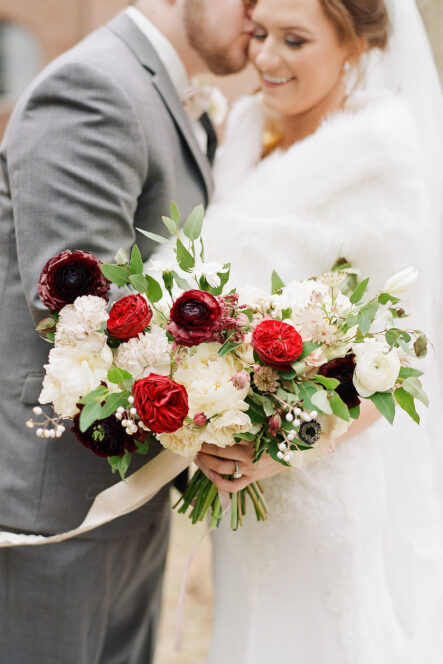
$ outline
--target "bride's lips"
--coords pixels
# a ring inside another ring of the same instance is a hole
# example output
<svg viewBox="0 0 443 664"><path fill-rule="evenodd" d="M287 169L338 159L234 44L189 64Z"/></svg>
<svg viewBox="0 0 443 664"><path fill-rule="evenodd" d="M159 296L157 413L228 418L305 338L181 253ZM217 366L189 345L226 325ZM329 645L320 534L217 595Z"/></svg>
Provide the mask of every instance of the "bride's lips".
<svg viewBox="0 0 443 664"><path fill-rule="evenodd" d="M270 88L275 88L282 87L295 79L292 77L286 78L267 75L262 74L261 78L264 86Z"/></svg>

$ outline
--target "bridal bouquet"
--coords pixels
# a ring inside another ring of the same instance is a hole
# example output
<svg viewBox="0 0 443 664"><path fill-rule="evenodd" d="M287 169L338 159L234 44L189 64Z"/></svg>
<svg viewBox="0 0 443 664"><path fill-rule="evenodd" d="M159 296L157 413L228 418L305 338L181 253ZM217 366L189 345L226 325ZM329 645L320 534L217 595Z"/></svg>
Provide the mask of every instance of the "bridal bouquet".
<svg viewBox="0 0 443 664"><path fill-rule="evenodd" d="M145 454L153 440L175 453L193 458L205 441L224 448L242 440L253 448L256 463L266 453L283 466L298 468L332 450L334 442L360 414L361 400L369 399L392 424L398 405L419 424L415 401L428 402L420 381L421 372L410 366L412 359L426 355L427 340L423 332L403 330L398 323L407 316L396 296L416 278L412 268L394 276L375 297L364 299L369 279L358 280L358 272L342 258L327 274L285 285L275 271L270 294L253 287L226 288L231 267L205 261L202 237L203 207L196 208L180 229L180 214L173 203L171 215L162 220L174 240L175 258L167 263L154 262L145 268L136 244L129 258L123 250L118 251L114 264L102 264L94 255L81 251L65 251L49 260L41 274L37 292L50 313L36 328L52 344L39 403L52 405L56 415L26 424L40 437L59 437L64 433L64 418L73 418L72 431L91 452L108 459L113 471L125 477L133 454ZM189 512L194 523L211 513L211 527L219 524L226 506L215 485L198 469L180 500L182 513ZM229 496L232 529L240 526L249 500L259 521L268 515L260 482ZM108 307L110 282L127 290ZM158 244L172 240L137 229ZM43 415L41 407L34 408L35 415Z"/></svg>

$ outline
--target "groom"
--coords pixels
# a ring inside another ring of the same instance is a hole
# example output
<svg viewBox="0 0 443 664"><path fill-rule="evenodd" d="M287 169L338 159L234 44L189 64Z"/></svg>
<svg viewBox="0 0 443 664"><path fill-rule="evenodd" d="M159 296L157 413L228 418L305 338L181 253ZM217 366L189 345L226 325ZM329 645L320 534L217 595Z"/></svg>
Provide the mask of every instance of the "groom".
<svg viewBox="0 0 443 664"><path fill-rule="evenodd" d="M105 462L89 453L68 433L60 439L38 439L24 426L38 400L48 348L33 329L44 314L36 289L42 267L49 258L66 249L92 251L105 262L111 262L118 247L128 250L137 239L145 261L154 247L134 230L136 226L160 232L162 215L168 215L172 198L185 216L198 203L208 203L213 187L208 156L213 157L215 135L207 116L188 118L180 99L188 94L189 78L206 68L223 75L244 68L251 26L241 0L141 0L48 66L21 98L11 118L0 152L0 290L1 294L0 349L1 394L0 405L0 530L48 534L70 530L82 521L96 494L116 481ZM153 658L169 523L168 489L164 489L147 506L81 538L59 544L33 548L0 549L0 661L5 664L147 664Z"/></svg>

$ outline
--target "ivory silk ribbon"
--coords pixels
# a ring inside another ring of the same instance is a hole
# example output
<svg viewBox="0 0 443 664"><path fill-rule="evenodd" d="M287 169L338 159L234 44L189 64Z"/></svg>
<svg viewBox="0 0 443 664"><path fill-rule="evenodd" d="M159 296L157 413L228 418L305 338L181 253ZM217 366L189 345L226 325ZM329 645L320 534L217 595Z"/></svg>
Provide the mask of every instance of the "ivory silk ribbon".
<svg viewBox="0 0 443 664"><path fill-rule="evenodd" d="M0 530L0 548L23 546L31 546L62 542L97 528L121 516L129 513L139 508L153 498L156 493L190 465L190 459L174 454L168 450L163 450L162 452L129 477L98 494L83 522L76 529L53 536L31 535L18 534Z"/></svg>

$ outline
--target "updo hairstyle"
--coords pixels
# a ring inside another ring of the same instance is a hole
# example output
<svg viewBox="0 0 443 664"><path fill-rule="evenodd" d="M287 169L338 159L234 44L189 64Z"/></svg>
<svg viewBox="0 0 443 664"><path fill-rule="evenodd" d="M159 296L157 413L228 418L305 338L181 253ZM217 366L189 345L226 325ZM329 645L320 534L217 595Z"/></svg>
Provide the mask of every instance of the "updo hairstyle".
<svg viewBox="0 0 443 664"><path fill-rule="evenodd" d="M344 43L354 42L359 38L363 38L366 42L368 51L376 47L382 50L386 48L389 36L389 20L388 11L384 0L320 0L322 6L329 19L335 24L340 40Z"/></svg>

